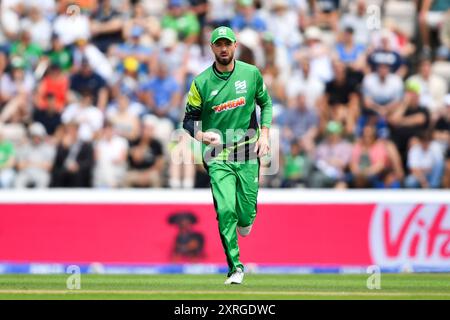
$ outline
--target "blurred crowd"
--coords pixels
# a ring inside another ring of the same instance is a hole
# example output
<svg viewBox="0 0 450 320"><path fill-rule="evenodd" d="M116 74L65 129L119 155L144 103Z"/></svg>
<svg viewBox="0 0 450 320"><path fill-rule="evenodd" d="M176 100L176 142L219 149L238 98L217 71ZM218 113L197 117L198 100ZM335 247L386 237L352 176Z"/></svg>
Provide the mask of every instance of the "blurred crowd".
<svg viewBox="0 0 450 320"><path fill-rule="evenodd" d="M0 4L0 188L93 187L97 188L148 187L190 188L208 187L208 178L202 165L197 143L180 129L188 90L193 77L211 65L214 59L209 46L210 32L219 25L231 26L239 38L236 58L259 67L274 104L274 122L272 132L279 132L279 154L272 155L270 165L280 167L276 174L262 176L261 183L263 187L360 188L450 188L450 0L158 0L81 0L77 1L33 0L3 0Z"/></svg>

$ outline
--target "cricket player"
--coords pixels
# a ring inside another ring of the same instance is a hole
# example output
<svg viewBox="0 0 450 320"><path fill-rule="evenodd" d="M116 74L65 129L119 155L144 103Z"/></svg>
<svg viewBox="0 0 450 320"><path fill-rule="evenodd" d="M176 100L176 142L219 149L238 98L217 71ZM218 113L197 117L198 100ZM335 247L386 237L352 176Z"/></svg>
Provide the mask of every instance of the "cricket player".
<svg viewBox="0 0 450 320"><path fill-rule="evenodd" d="M234 59L234 54L237 47L235 34L230 28L221 26L215 29L211 36L210 45L215 57L215 63L193 79L189 92L183 127L196 139L202 142L203 163L210 178L212 193L218 222L221 241L226 255L229 271L225 284L241 284L244 276L244 265L240 262L237 232L242 236L247 236L250 232L255 219L259 179L260 158L269 152L269 130L272 120L272 102L264 84L262 76L257 67ZM257 125L256 104L261 108L261 128Z"/></svg>

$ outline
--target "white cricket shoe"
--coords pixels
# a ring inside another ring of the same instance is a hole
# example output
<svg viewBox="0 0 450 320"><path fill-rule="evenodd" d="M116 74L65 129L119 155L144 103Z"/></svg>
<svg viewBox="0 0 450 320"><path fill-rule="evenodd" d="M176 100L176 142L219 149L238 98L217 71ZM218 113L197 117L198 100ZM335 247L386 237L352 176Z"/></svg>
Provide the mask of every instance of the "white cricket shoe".
<svg viewBox="0 0 450 320"><path fill-rule="evenodd" d="M249 235L251 231L252 227L252 225L250 225L246 227L239 227L238 225L237 229L238 233L243 237L245 237Z"/></svg>
<svg viewBox="0 0 450 320"><path fill-rule="evenodd" d="M233 284L241 284L243 281L244 276L244 272L239 268L237 268L235 272L229 277L226 279L225 283L226 285Z"/></svg>

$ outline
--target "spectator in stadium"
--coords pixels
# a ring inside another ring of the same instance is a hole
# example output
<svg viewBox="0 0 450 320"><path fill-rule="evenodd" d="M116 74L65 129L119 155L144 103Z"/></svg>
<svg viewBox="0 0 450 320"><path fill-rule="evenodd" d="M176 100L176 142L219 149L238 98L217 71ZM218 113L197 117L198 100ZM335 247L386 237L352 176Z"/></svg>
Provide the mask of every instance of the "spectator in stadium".
<svg viewBox="0 0 450 320"><path fill-rule="evenodd" d="M408 78L408 80L417 81L420 85L421 90L420 95L420 104L429 109L430 112L434 121L436 121L437 117L442 113L444 106L444 98L448 91L448 85L445 80L440 76L432 73L431 65L432 66L431 60L427 59L423 59L420 63L418 73Z"/></svg>
<svg viewBox="0 0 450 320"><path fill-rule="evenodd" d="M414 44L406 33L404 28L400 27L399 22L392 18L384 18L384 25L386 29L392 32L393 37L396 50L402 57L405 61L405 63L409 63L409 61L412 57L412 56L416 51L416 45Z"/></svg>
<svg viewBox="0 0 450 320"><path fill-rule="evenodd" d="M406 92L402 102L387 118L391 133L391 138L396 145L402 157L404 165L406 165L407 151L411 142L411 138L415 137L417 133L428 129L430 125L430 115L428 109L420 105L419 95L421 91L420 84L414 81L408 81L406 84Z"/></svg>
<svg viewBox="0 0 450 320"><path fill-rule="evenodd" d="M106 54L111 45L122 41L122 32L124 21L120 12L113 7L111 0L101 0L91 16L90 30L92 37L92 43L101 51Z"/></svg>
<svg viewBox="0 0 450 320"><path fill-rule="evenodd" d="M203 30L206 23L206 18L208 11L208 0L188 0L188 1L190 5L190 11L194 13L195 14L200 25L200 31L199 44L203 43L202 42L203 34Z"/></svg>
<svg viewBox="0 0 450 320"><path fill-rule="evenodd" d="M261 43L262 47L262 52L261 59L262 57L261 66L264 68L268 66L274 66L277 68L281 78L283 79L283 82L286 82L291 72L291 67L289 59L289 55L287 50L284 46L275 44L277 40L272 33L267 32L262 35Z"/></svg>
<svg viewBox="0 0 450 320"><path fill-rule="evenodd" d="M292 8L293 3L285 0L273 0L268 2L271 4L270 13L264 20L268 21L267 26L267 30L272 34L274 39L276 39L276 46L285 49L290 54L302 43L302 36L300 32L300 28L305 27L305 29L308 22L306 18L306 4L302 1L296 1L300 3L298 8ZM290 61L284 61L287 63Z"/></svg>
<svg viewBox="0 0 450 320"><path fill-rule="evenodd" d="M400 178L395 171L395 164L391 161L391 157L389 148L392 147L385 140L381 139L377 136L377 128L371 123L367 123L362 130L362 135L353 146L350 168L352 185L357 188L365 188L369 187L376 188L399 188L401 185L402 169L400 171ZM401 168L401 161L397 161L400 165ZM392 150L396 151L395 146ZM399 156L397 159L400 160Z"/></svg>
<svg viewBox="0 0 450 320"><path fill-rule="evenodd" d="M309 153L305 150L304 145L301 139L291 141L290 152L282 157L283 179L281 187L288 188L292 188L307 184L310 175L313 167L313 162Z"/></svg>
<svg viewBox="0 0 450 320"><path fill-rule="evenodd" d="M422 53L427 56L430 56L432 52L430 37L430 30L438 30L439 26L441 26L445 19L447 11L450 9L450 2L446 0L423 0L420 8L419 15L419 24L421 39L423 44Z"/></svg>
<svg viewBox="0 0 450 320"><path fill-rule="evenodd" d="M366 60L367 58L365 54L366 48L363 44L359 44L354 42L354 29L348 25L340 34L340 39L335 47L335 54L338 60L342 62L351 70L355 72L362 73L366 68Z"/></svg>
<svg viewBox="0 0 450 320"><path fill-rule="evenodd" d="M8 62L8 55L11 42L16 39L20 31L20 20L19 16L15 11L8 8L2 3L2 7L0 10L0 75L7 68Z"/></svg>
<svg viewBox="0 0 450 320"><path fill-rule="evenodd" d="M72 52L73 56L73 65L75 70L81 68L82 61L85 59L89 64L93 71L103 78L106 82L110 82L113 74L113 69L111 64L104 54L99 50L96 46L89 42L87 38L81 38L76 40L74 44Z"/></svg>
<svg viewBox="0 0 450 320"><path fill-rule="evenodd" d="M169 188L193 188L195 183L195 162L193 146L195 142L191 139L187 133L182 130L177 130L174 137L173 146L170 150L169 177Z"/></svg>
<svg viewBox="0 0 450 320"><path fill-rule="evenodd" d="M0 123L0 188L8 188L12 187L14 182L15 176L15 170L14 170L16 155L15 147L13 143L5 138L3 132L3 128Z"/></svg>
<svg viewBox="0 0 450 320"><path fill-rule="evenodd" d="M330 119L344 124L346 134L352 135L354 132L356 123L359 113L359 96L356 90L356 86L351 80L348 75L348 71L343 63L339 61L333 61L333 67L334 79L331 81L326 83L325 92L319 104L321 123L320 129L322 133Z"/></svg>
<svg viewBox="0 0 450 320"><path fill-rule="evenodd" d="M307 107L305 95L300 92L295 99L291 99L287 109L279 116L278 121L280 126L282 139L281 142L282 143L281 148L284 153L288 153L292 148L292 142L298 139L302 141L302 145L309 153L314 149L315 139L317 138L318 132L319 119L315 109L308 106Z"/></svg>
<svg viewBox="0 0 450 320"><path fill-rule="evenodd" d="M393 32L387 29L382 30L374 35L374 47L368 56L368 64L370 68L370 71L375 72L380 65L388 65L390 69L390 72L394 73L398 75L403 78L407 75L408 69L406 64L403 58L399 53L394 47L395 41L395 36Z"/></svg>
<svg viewBox="0 0 450 320"><path fill-rule="evenodd" d="M123 73L125 70L125 63L128 59L133 58L138 61L138 73L146 73L149 71L151 63L153 56L153 50L151 46L145 43L141 43L141 39L145 33L144 27L140 25L134 25L125 35L125 41L116 45L112 46L109 55L115 59L120 60L116 68L119 73Z"/></svg>
<svg viewBox="0 0 450 320"><path fill-rule="evenodd" d="M206 19L207 23L206 28L209 24L212 29L214 29L220 26L225 26L230 27L231 23L231 19L232 19L235 13L235 6L230 5L230 0L208 0L208 11Z"/></svg>
<svg viewBox="0 0 450 320"><path fill-rule="evenodd" d="M313 17L314 24L319 26L323 28L337 32L340 14L339 15L340 4L340 0L311 0L312 7Z"/></svg>
<svg viewBox="0 0 450 320"><path fill-rule="evenodd" d="M26 66L25 61L21 58L16 56L11 58L10 71L1 75L0 82L0 100L3 107L0 113L0 123L13 122L26 123L29 119L31 115L31 103L33 90L35 85L35 81L33 76L30 72L26 70Z"/></svg>
<svg viewBox="0 0 450 320"><path fill-rule="evenodd" d="M73 122L76 122L79 126L79 138L84 141L90 141L94 140L99 132L103 126L104 116L103 114L97 107L93 106L93 99L92 94L88 91L83 91L80 98L79 102L75 102L69 105L62 114L61 118L63 123L66 124Z"/></svg>
<svg viewBox="0 0 450 320"><path fill-rule="evenodd" d="M439 37L440 39L440 46L437 53L437 58L446 61L450 61L450 10L448 10L446 14L446 18L443 22L440 33Z"/></svg>
<svg viewBox="0 0 450 320"><path fill-rule="evenodd" d="M147 79L147 76L139 73L139 61L135 58L130 56L124 59L123 64L124 70L120 73L116 73L116 77L113 84L111 88L112 93L112 97L117 97L122 94L126 95L131 101L138 101L140 93L140 85L144 80L142 79Z"/></svg>
<svg viewBox="0 0 450 320"><path fill-rule="evenodd" d="M231 28L235 30L240 31L246 28L252 29L258 32L262 32L266 31L267 27L265 22L258 14L256 10L255 5L253 0L237 0L237 6L236 13L231 21Z"/></svg>
<svg viewBox="0 0 450 320"><path fill-rule="evenodd" d="M200 34L200 24L197 17L194 13L189 10L189 5L183 0L169 0L168 10L166 14L162 17L161 25L163 29L172 29L176 31L182 41L187 45L191 45L198 42Z"/></svg>
<svg viewBox="0 0 450 320"><path fill-rule="evenodd" d="M124 39L130 38L130 34L134 27L140 27L144 29L144 33L141 38L145 43L152 44L159 36L161 31L161 27L160 18L163 14L161 9L165 9L166 5L166 2L142 1L135 2L131 9L127 10L120 10L127 15L129 11L132 12L131 16L126 19L125 21L122 35Z"/></svg>
<svg viewBox="0 0 450 320"><path fill-rule="evenodd" d="M60 64L52 63L49 67L46 74L43 79L41 79L38 85L37 91L35 95L35 107L39 110L44 111L48 109L49 102L46 98L50 95L54 97L54 102L57 113L61 113L66 105L68 100L69 84L69 79L67 75L63 73L59 65Z"/></svg>
<svg viewBox="0 0 450 320"><path fill-rule="evenodd" d="M144 117L142 125L142 133L138 140L131 143L128 158L129 169L126 175L125 184L128 187L162 187L163 183L162 176L162 172L165 165L163 153L163 147L159 141L154 138L155 122L153 119L147 122Z"/></svg>
<svg viewBox="0 0 450 320"><path fill-rule="evenodd" d="M354 31L354 39L356 44L360 44L366 47L369 45L371 30L369 30L368 18L366 15L367 7L366 0L357 0L354 2L354 8L351 8L350 12L344 14L341 18L339 24L341 29L343 30L348 27L352 28Z"/></svg>
<svg viewBox="0 0 450 320"><path fill-rule="evenodd" d="M25 64L25 67L29 70L33 71L36 67L40 59L43 54L43 49L37 44L32 42L30 32L29 30L22 30L20 33L19 39L13 42L9 50L9 55L12 57L19 57L23 59Z"/></svg>
<svg viewBox="0 0 450 320"><path fill-rule="evenodd" d="M92 169L94 166L94 154L92 144L89 142L83 141L78 137L79 125L74 122L64 124L61 140L58 142L56 154L52 169L51 187L75 188L79 188L83 187L87 188L92 187Z"/></svg>
<svg viewBox="0 0 450 320"><path fill-rule="evenodd" d="M343 188L347 187L345 174L351 158L352 145L346 140L342 138L343 128L341 123L335 121L331 121L327 124L326 131L326 137L317 147L315 154L315 166L317 169L312 175L310 182L310 186L314 188L321 188L328 187Z"/></svg>
<svg viewBox="0 0 450 320"><path fill-rule="evenodd" d="M444 111L437 121L434 127L433 137L436 142L438 142L441 147L442 153L446 156L445 165L445 169L444 176L442 180L442 187L448 189L450 188L450 94L447 94L444 100L446 106Z"/></svg>
<svg viewBox="0 0 450 320"><path fill-rule="evenodd" d="M52 31L52 27L51 24L47 18L43 16L42 9L34 4L26 8L27 13L25 17L21 21L21 30L29 30L30 34L30 38L31 42L36 44L43 50L48 50L50 47Z"/></svg>
<svg viewBox="0 0 450 320"><path fill-rule="evenodd" d="M100 109L98 110L104 111L106 107L109 98L109 94L106 82L101 76L94 72L89 63L87 59L82 59L81 64L79 70L74 72L70 78L70 89L72 92L72 96L81 94L83 92L89 92L94 99L93 103ZM72 100L76 100L76 97L71 99Z"/></svg>
<svg viewBox="0 0 450 320"><path fill-rule="evenodd" d="M43 125L39 123L32 123L29 128L30 141L21 146L17 151L17 175L15 181L15 188L26 188L30 187L39 188L48 188L50 181L50 172L55 154L54 146L46 142L47 134Z"/></svg>
<svg viewBox="0 0 450 320"><path fill-rule="evenodd" d="M375 113L383 118L385 118L391 113L398 108L402 100L403 94L403 81L397 74L390 72L390 68L388 64L382 63L378 65L376 72L371 73L366 75L363 80L362 86L363 104L364 102L365 113L371 114Z"/></svg>
<svg viewBox="0 0 450 320"><path fill-rule="evenodd" d="M411 172L405 179L405 186L408 188L440 188L444 167L444 160L441 148L438 143L432 140L432 134L428 131L420 133L419 142L414 144L410 149L408 153L408 157L407 161L408 167Z"/></svg>
<svg viewBox="0 0 450 320"><path fill-rule="evenodd" d="M332 67L331 52L328 46L323 41L323 33L317 26L309 26L305 32L305 45L295 52L294 57L300 63L304 58L310 62L310 72L313 77L317 78L323 82L327 82L333 80L333 72Z"/></svg>
<svg viewBox="0 0 450 320"><path fill-rule="evenodd" d="M153 77L141 87L141 91L143 91L145 104L149 109L150 112L161 118L169 118L174 124L175 127L180 120L181 112L180 105L181 107L181 90L180 86L176 80L169 72L169 67L166 62L160 60L155 76Z"/></svg>
<svg viewBox="0 0 450 320"><path fill-rule="evenodd" d="M127 140L116 133L111 122L106 121L99 140L97 140L94 146L94 154L95 164L93 185L98 188L115 188L123 186L127 166L128 144Z"/></svg>
<svg viewBox="0 0 450 320"><path fill-rule="evenodd" d="M72 66L72 58L71 53L69 49L65 47L60 38L54 33L51 38L51 46L49 50L45 53L43 59L46 59L48 61L48 65L54 64L58 64L65 73L69 72Z"/></svg>
<svg viewBox="0 0 450 320"><path fill-rule="evenodd" d="M113 127L115 132L129 141L135 141L138 137L140 133L140 124L138 114L134 113L131 107L129 98L125 94L121 94L117 99L117 109L108 109L107 116Z"/></svg>
<svg viewBox="0 0 450 320"><path fill-rule="evenodd" d="M300 64L299 68L294 68L291 72L291 74L287 81L286 86L286 95L288 100L296 97L300 93L304 94L305 96L307 106L313 108L316 112L318 111L320 99L324 93L325 88L325 84L320 79L313 75L310 71L310 61L306 59L302 59L299 63Z"/></svg>
<svg viewBox="0 0 450 320"><path fill-rule="evenodd" d="M53 22L53 31L61 40L64 46L69 46L73 44L76 40L81 39L89 39L91 35L90 28L90 21L86 13L86 11L82 10L79 15L76 11L69 15L67 12L68 5L65 1L61 1L58 7L58 12L56 17Z"/></svg>
<svg viewBox="0 0 450 320"><path fill-rule="evenodd" d="M438 119L434 125L433 137L441 146L443 153L450 147L450 93L445 96L444 101L445 106L443 111Z"/></svg>
<svg viewBox="0 0 450 320"><path fill-rule="evenodd" d="M46 102L46 108L41 110L42 109L35 108L33 111L33 121L41 123L45 128L47 133L52 137L61 123L61 114L58 110L56 99L52 93L48 93L44 98Z"/></svg>

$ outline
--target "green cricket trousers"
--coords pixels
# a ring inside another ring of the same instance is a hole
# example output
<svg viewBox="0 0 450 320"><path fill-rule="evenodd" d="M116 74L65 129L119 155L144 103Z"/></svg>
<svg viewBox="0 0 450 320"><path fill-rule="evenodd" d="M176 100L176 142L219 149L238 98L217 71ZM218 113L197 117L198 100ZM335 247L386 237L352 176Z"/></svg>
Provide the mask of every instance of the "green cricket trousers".
<svg viewBox="0 0 450 320"><path fill-rule="evenodd" d="M243 271L245 266L240 262L237 232L236 227L246 227L253 224L257 210L257 197L259 185L259 170L260 166L259 159L254 159L240 162L222 161L213 161L205 165L210 177L211 187L219 228L220 237L226 256L229 269L228 277L239 267Z"/></svg>

